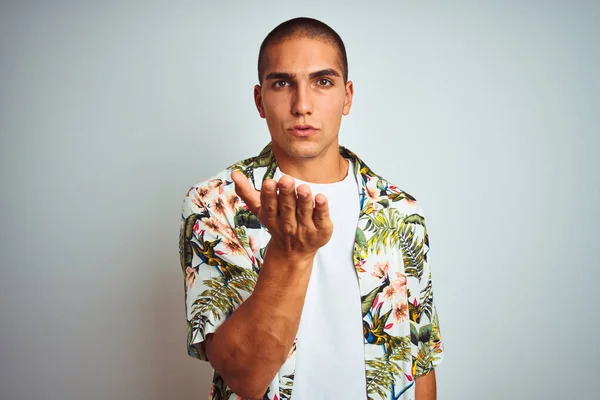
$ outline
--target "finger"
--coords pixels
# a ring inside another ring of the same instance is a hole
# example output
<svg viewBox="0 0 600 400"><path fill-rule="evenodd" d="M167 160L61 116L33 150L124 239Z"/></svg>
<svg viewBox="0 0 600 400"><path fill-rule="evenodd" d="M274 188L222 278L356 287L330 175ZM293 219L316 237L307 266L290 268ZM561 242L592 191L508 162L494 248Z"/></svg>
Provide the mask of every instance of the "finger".
<svg viewBox="0 0 600 400"><path fill-rule="evenodd" d="M289 176L283 176L278 183L279 192L278 199L279 223L282 233L289 235L293 234L297 230L296 211L296 200L295 183L294 179Z"/></svg>
<svg viewBox="0 0 600 400"><path fill-rule="evenodd" d="M297 221L298 225L302 225L306 227L310 227L314 229L313 215L314 203L311 190L308 185L302 183L297 189L298 196L296 212L297 216Z"/></svg>
<svg viewBox="0 0 600 400"><path fill-rule="evenodd" d="M277 223L278 217L278 210L277 187L277 182L272 179L267 179L262 184L260 195L261 209L261 214L258 216L261 223L271 229L279 224Z"/></svg>
<svg viewBox="0 0 600 400"><path fill-rule="evenodd" d="M231 177L235 184L234 187L236 192L241 199L245 202L248 207L255 215L259 214L261 208L260 193L253 188L250 183L248 179L241 171L236 170L232 172Z"/></svg>
<svg viewBox="0 0 600 400"><path fill-rule="evenodd" d="M315 225L318 230L328 230L331 226L331 222L329 213L329 209L327 199L323 194L317 194L315 197L315 206L313 214L313 221Z"/></svg>

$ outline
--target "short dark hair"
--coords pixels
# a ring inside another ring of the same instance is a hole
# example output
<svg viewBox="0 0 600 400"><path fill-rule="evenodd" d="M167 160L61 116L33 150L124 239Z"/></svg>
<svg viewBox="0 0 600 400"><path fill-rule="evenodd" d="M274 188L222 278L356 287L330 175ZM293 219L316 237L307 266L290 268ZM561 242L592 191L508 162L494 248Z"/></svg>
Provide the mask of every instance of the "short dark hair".
<svg viewBox="0 0 600 400"><path fill-rule="evenodd" d="M262 77L265 67L266 50L269 46L280 43L291 38L307 38L321 40L330 44L337 48L341 64L343 77L345 84L348 80L348 66L346 50L343 42L340 36L330 27L326 24L316 19L305 17L299 17L281 23L270 32L263 41L260 47L258 61L258 74L259 84L262 83Z"/></svg>

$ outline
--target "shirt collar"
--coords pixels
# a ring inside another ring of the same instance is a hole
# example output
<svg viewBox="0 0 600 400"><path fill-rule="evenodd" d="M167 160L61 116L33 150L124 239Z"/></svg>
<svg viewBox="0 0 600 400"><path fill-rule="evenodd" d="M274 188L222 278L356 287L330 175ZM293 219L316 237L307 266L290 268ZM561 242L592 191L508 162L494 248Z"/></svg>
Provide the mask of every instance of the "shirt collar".
<svg viewBox="0 0 600 400"><path fill-rule="evenodd" d="M272 151L272 144L270 141L262 150L259 155L242 161L229 167L233 170L239 170L243 172L253 184L256 190L260 190L262 186L262 182L267 179L274 179L278 180L283 175ZM363 195L365 186L373 179L382 180L382 178L373 172L355 153L343 146L338 145L339 153L345 158L353 161L354 171L358 184L358 193Z"/></svg>

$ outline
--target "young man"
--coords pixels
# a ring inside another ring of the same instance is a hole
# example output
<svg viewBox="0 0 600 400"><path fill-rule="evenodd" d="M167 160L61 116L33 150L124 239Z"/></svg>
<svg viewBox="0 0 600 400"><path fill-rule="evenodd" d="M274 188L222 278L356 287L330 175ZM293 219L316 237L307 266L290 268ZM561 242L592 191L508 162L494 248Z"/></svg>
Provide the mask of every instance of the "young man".
<svg viewBox="0 0 600 400"><path fill-rule="evenodd" d="M265 38L259 53L259 83L254 90L255 103L261 117L266 119L272 140L258 156L236 163L216 176L191 188L184 199L180 240L181 265L185 273L189 355L209 361L215 370L210 398L215 399L357 399L436 399L435 368L442 360L442 347L427 258L428 238L423 216L414 198L371 171L355 154L337 143L342 116L350 112L354 87L348 76L346 53L342 40L329 26L310 18L298 18L280 24Z"/></svg>

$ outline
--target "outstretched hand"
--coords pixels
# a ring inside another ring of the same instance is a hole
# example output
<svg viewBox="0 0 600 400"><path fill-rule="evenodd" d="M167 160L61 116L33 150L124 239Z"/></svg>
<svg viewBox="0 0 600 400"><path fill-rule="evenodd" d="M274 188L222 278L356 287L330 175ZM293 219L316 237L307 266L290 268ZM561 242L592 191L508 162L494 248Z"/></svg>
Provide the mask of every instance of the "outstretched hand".
<svg viewBox="0 0 600 400"><path fill-rule="evenodd" d="M260 191L254 189L244 174L239 171L233 171L231 176L235 184L235 191L246 204L251 212L255 214L271 235L271 241L282 250L291 252L301 255L313 255L330 240L333 230L333 224L330 218L327 199L323 194L319 194L313 199L310 188L305 183L295 188L295 180L289 176L283 176L278 182L272 179L265 180Z"/></svg>

